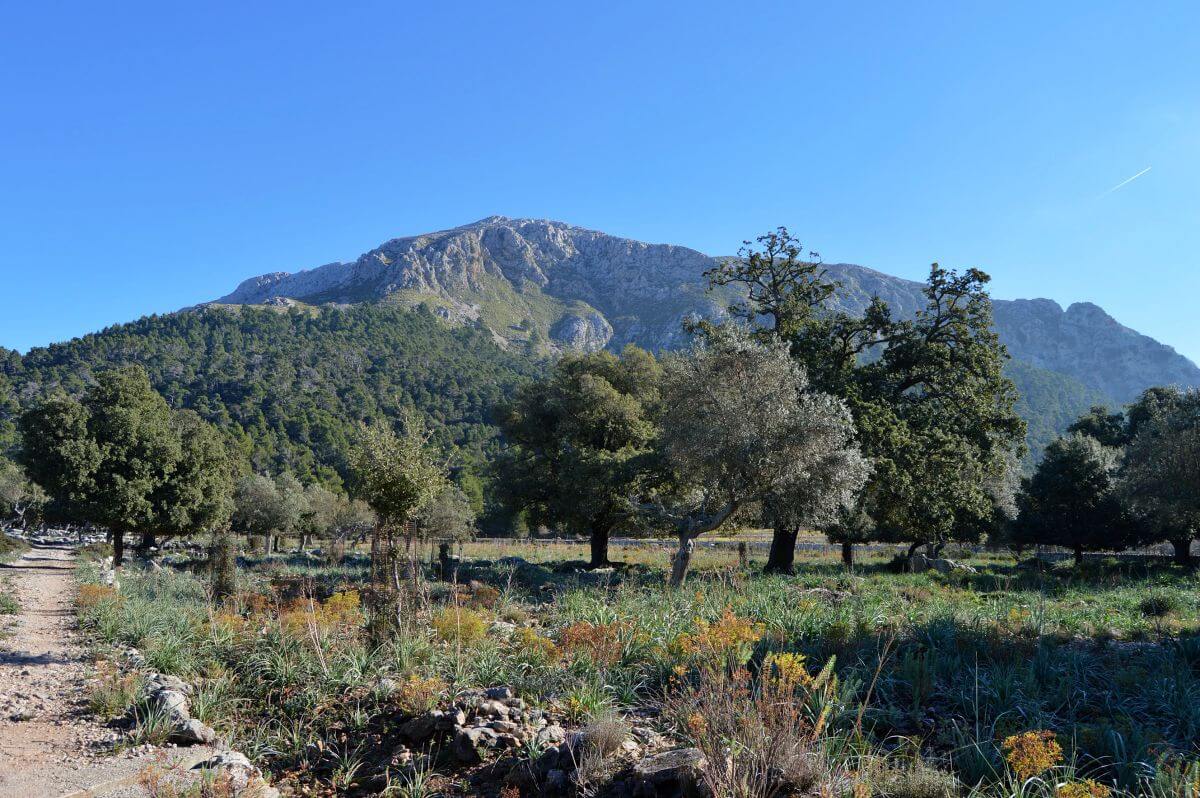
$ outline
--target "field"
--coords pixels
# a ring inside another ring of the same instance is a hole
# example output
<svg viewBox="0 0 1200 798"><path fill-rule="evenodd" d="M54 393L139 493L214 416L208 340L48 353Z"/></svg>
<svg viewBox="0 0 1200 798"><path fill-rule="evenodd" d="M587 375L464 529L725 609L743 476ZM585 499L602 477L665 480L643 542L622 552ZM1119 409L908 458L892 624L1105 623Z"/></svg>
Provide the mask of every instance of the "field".
<svg viewBox="0 0 1200 798"><path fill-rule="evenodd" d="M681 705L702 700L707 687L758 692L782 665L802 672L788 696L798 706L815 704L819 722L791 717L823 774L806 789L828 795L1069 795L1112 794L1196 795L1200 776L1200 583L1196 575L1150 559L1030 566L1003 555L975 555L973 574L895 573L885 553L864 557L853 574L843 570L832 551L801 552L796 576L764 577L738 565L736 548L706 550L696 557L697 572L681 591L663 586L667 549L651 544L613 547L628 569L587 574L569 566L583 551L573 545L469 543L455 582L422 580L411 588L401 628L382 645L371 645L360 601L369 561L356 553L333 565L307 554L243 560L241 592L218 607L209 603L205 579L184 569L124 574L121 594L95 585L95 566L84 566L80 613L101 658L118 664L126 647L138 647L150 668L196 682L193 712L297 794L487 795L512 782L496 777L494 789L442 750L431 750L418 769L392 756L395 727L471 688L504 686L569 729L616 723L706 749L706 730L678 715ZM94 689L97 709L115 716L137 698L115 665ZM539 752L505 754L506 770ZM134 739L154 741L154 723L144 723ZM829 662L837 681L812 678ZM1045 766L1022 770L1022 756ZM708 718L718 707L701 705Z"/></svg>

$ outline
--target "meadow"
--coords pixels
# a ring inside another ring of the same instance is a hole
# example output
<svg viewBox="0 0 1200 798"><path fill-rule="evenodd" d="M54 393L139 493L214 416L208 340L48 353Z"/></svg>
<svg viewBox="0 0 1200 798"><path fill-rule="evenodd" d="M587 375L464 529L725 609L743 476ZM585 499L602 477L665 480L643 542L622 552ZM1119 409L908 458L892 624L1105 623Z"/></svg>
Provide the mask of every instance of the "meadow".
<svg viewBox="0 0 1200 798"><path fill-rule="evenodd" d="M1016 560L1002 553L970 554L973 573L901 573L887 550L868 553L847 573L832 548L800 552L795 576L762 576L755 546L743 566L734 545L698 550L686 587L672 591L664 581L670 551L654 543L615 544L612 556L627 566L593 573L574 567L585 546L477 541L461 546L462 563L451 581L437 581L431 566L406 586L400 628L381 642L370 633L364 608L369 558L353 551L335 563L310 553L241 559L239 591L224 602L212 603L201 563L180 562L156 572L127 569L119 593L99 585L97 565L82 565L79 616L102 662L91 698L96 713L109 716L140 712L137 682L123 665L127 647L137 647L150 670L181 676L197 686L191 710L271 774L275 782L299 795L417 795L531 794L498 777L491 787L439 749L430 749L417 769L393 756L396 727L470 689L504 686L569 729L595 729L610 723L641 733L648 728L679 744L726 751L729 774L744 763L736 745L771 747L785 731L801 741L811 773L785 790L754 792L754 779L742 779L729 795L972 796L1200 796L1200 577L1156 558L1090 559L1081 566ZM157 743L155 719L141 717L129 741ZM504 754L507 770L540 753L531 749ZM744 760L771 766L772 748ZM758 737L738 738L751 725ZM602 782L586 794L605 795Z"/></svg>

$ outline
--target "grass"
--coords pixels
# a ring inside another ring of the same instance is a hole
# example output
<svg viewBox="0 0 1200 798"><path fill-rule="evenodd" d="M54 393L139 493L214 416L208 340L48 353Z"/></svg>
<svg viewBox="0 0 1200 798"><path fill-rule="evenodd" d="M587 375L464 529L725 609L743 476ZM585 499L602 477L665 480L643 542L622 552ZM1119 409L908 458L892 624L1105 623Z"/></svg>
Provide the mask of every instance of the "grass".
<svg viewBox="0 0 1200 798"><path fill-rule="evenodd" d="M1000 554L972 557L977 573L964 576L891 573L886 551L868 555L853 575L840 568L833 551L801 552L796 576L763 576L736 568L736 551L698 551L696 576L679 592L664 587L665 546L624 546L613 556L636 564L621 573L594 575L556 567L577 557L576 546L478 543L467 545L461 585L428 584L429 605L415 603L394 640L373 648L362 630L366 616L349 593L365 579L365 561L357 555L329 567L293 555L249 562L242 593L222 607L210 606L203 582L185 572L126 573L120 596L98 593L78 611L100 646L139 646L153 667L197 682L196 713L283 779L311 780L349 793L373 767L371 748L388 716L430 708L461 689L502 684L581 727L610 722L634 707L656 706L696 682L713 664L746 665L753 676L766 663L792 663L810 678L830 661L836 689L821 694L819 730L807 748L785 750L792 764L817 761L848 790L859 780L881 795L1059 796L1061 786L1098 784L1118 795L1192 796L1200 767L1200 583L1195 574L1150 561L1090 561L1079 571L1063 563L1042 571L1022 569ZM1017 779L1002 742L1032 731L1051 733L1063 757L1030 778ZM815 716L775 719L784 728L813 728ZM427 789L421 784L393 783L394 795ZM684 741L695 733L682 724L672 730ZM494 620L516 621L515 633ZM314 749L330 752L318 763Z"/></svg>

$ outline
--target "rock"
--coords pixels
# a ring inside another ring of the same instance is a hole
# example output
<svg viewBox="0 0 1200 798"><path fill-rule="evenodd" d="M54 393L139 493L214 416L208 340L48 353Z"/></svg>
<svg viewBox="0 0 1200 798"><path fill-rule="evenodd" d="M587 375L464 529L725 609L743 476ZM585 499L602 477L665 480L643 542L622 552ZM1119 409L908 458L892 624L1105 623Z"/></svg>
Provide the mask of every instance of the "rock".
<svg viewBox="0 0 1200 798"><path fill-rule="evenodd" d="M955 573L972 574L976 573L975 568L944 558L930 558L916 552L909 560L910 571L914 573L921 573L931 570L947 575Z"/></svg>
<svg viewBox="0 0 1200 798"><path fill-rule="evenodd" d="M411 740L418 743L426 741L433 737L438 731L445 730L448 724L446 722L448 717L446 713L435 709L413 718L399 727L399 732Z"/></svg>
<svg viewBox="0 0 1200 798"><path fill-rule="evenodd" d="M556 746L566 741L566 731L560 726L555 724L546 726L538 731L535 738L535 743L540 747Z"/></svg>
<svg viewBox="0 0 1200 798"><path fill-rule="evenodd" d="M591 352L604 348L613 335L613 328L604 316L593 310L582 313L568 313L560 318L550 329L550 337L555 341L570 349L578 351Z"/></svg>
<svg viewBox="0 0 1200 798"><path fill-rule="evenodd" d="M182 746L199 745L210 745L216 742L217 736L212 728L195 719L189 719L176 724L169 737L169 742Z"/></svg>
<svg viewBox="0 0 1200 798"><path fill-rule="evenodd" d="M482 762L484 753L490 748L495 746L497 736L495 732L485 727L460 729L452 742L451 750L453 755L461 762L465 764L477 764Z"/></svg>
<svg viewBox="0 0 1200 798"><path fill-rule="evenodd" d="M632 777L634 784L633 794L639 798L656 798L679 795L689 796L698 794L703 769L707 762L698 748L681 748L643 758L634 766Z"/></svg>
<svg viewBox="0 0 1200 798"><path fill-rule="evenodd" d="M188 699L182 692L169 689L158 689L150 697L152 703L162 712L178 719L186 720L190 718Z"/></svg>
<svg viewBox="0 0 1200 798"><path fill-rule="evenodd" d="M497 700L485 700L478 705L476 711L478 716L496 719L508 719L510 712L509 707L503 703Z"/></svg>
<svg viewBox="0 0 1200 798"><path fill-rule="evenodd" d="M515 695L511 688L503 686L488 688L484 690L484 696L488 699L496 701L507 702L514 699Z"/></svg>
<svg viewBox="0 0 1200 798"><path fill-rule="evenodd" d="M566 789L568 782L567 773L560 769L552 769L547 772L545 780L545 785L548 790L555 791L562 791Z"/></svg>
<svg viewBox="0 0 1200 798"><path fill-rule="evenodd" d="M148 685L154 686L158 689L164 689L178 692L190 697L193 693L193 688L181 679L175 676L156 673L152 673L147 676ZM153 692L156 690L148 690L148 692Z"/></svg>

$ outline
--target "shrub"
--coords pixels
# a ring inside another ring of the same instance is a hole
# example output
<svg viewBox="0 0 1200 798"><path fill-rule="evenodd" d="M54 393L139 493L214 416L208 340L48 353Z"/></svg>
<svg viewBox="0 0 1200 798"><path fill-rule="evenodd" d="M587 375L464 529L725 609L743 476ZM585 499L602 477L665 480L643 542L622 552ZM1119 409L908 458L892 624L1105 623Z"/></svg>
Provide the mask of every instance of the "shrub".
<svg viewBox="0 0 1200 798"><path fill-rule="evenodd" d="M104 603L111 602L115 603L121 601L121 596L115 588L103 585L84 583L79 586L75 604L81 609L92 609Z"/></svg>
<svg viewBox="0 0 1200 798"><path fill-rule="evenodd" d="M438 611L433 617L431 623L438 637L444 641L462 644L468 644L477 642L485 637L488 625L487 619L481 612L463 607L449 606Z"/></svg>
<svg viewBox="0 0 1200 798"><path fill-rule="evenodd" d="M1040 774L1061 763L1063 759L1063 752L1052 731L1028 731L1023 733L1007 737L1001 745L1008 765L1020 779L1026 780Z"/></svg>
<svg viewBox="0 0 1200 798"><path fill-rule="evenodd" d="M535 662L546 663L553 661L558 655L557 648L552 640L540 634L530 627L519 627L514 633L511 640L515 648L527 659Z"/></svg>
<svg viewBox="0 0 1200 798"><path fill-rule="evenodd" d="M723 669L733 671L746 663L763 632L762 625L735 615L727 606L722 615L716 622L710 623L702 619L697 619L695 633L678 635L670 646L671 652L703 670Z"/></svg>
<svg viewBox="0 0 1200 798"><path fill-rule="evenodd" d="M586 750L595 752L603 757L609 757L617 753L629 736L629 727L625 722L617 718L610 717L593 721L582 730L580 738L580 745Z"/></svg>
<svg viewBox="0 0 1200 798"><path fill-rule="evenodd" d="M1144 617L1162 617L1178 611L1180 602L1175 594L1164 591L1155 591L1143 598L1139 603L1139 610Z"/></svg>
<svg viewBox="0 0 1200 798"><path fill-rule="evenodd" d="M953 798L961 793L961 785L955 776L932 767L917 759L902 766L893 765L883 760L872 760L858 775L872 795L887 796L891 798Z"/></svg>
<svg viewBox="0 0 1200 798"><path fill-rule="evenodd" d="M1108 798L1111 794L1111 789L1091 779L1066 783L1058 786L1055 791L1055 798Z"/></svg>
<svg viewBox="0 0 1200 798"><path fill-rule="evenodd" d="M603 668L611 668L621 660L624 650L624 646L621 640L622 627L619 623L598 624L582 621L568 626L559 633L559 647L565 652L575 655L584 654L596 665Z"/></svg>
<svg viewBox="0 0 1200 798"><path fill-rule="evenodd" d="M707 767L702 777L710 793L731 798L766 798L788 792L811 792L822 775L831 773L819 743L835 699L837 688L831 662L815 677L809 674L802 659L791 654L768 659L760 678L755 680L744 667L731 672L710 668L699 671L693 683L676 691L668 700L663 712L710 762L724 762L724 767Z"/></svg>
<svg viewBox="0 0 1200 798"><path fill-rule="evenodd" d="M425 678L412 673L406 680L401 683L394 694L394 699L397 705L402 711L414 715L422 714L437 707L445 695L448 686L441 678L433 677Z"/></svg>

